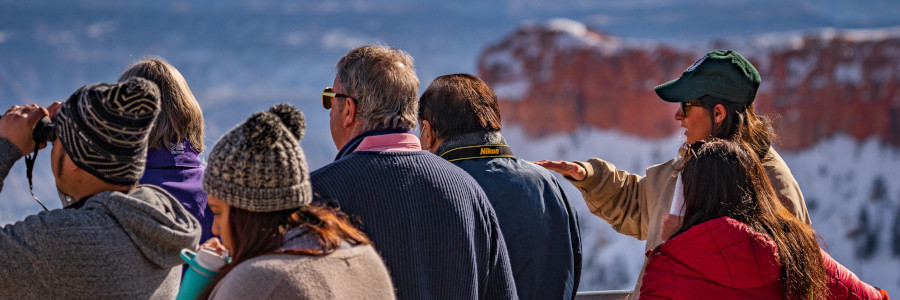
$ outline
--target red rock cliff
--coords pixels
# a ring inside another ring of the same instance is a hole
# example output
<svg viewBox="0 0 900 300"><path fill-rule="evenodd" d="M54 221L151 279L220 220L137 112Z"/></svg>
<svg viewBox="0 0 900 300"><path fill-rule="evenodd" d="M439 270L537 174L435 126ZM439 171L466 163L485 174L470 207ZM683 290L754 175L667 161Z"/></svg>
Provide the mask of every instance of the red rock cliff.
<svg viewBox="0 0 900 300"><path fill-rule="evenodd" d="M900 30L822 31L812 34L782 34L714 42L689 49L650 42L631 41L594 31L575 21L555 20L542 25L525 26L482 52L478 64L480 76L494 88L500 99L504 122L518 124L535 137L560 132L570 132L581 126L612 129L649 138L668 136L679 130L679 123L673 119L677 106L661 101L652 90L654 86L677 77L692 63L708 51L715 49L733 49L745 55L760 71L763 81L756 103L757 110L766 115L777 115L773 122L779 137L779 148L802 149L837 133L849 134L860 140L874 136L891 145L900 145Z"/></svg>

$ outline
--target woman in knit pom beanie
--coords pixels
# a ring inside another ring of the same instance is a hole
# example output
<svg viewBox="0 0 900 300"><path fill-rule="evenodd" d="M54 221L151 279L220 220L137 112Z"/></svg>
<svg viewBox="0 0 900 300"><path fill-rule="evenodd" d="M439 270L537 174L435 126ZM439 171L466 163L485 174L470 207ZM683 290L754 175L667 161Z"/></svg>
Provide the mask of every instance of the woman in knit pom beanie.
<svg viewBox="0 0 900 300"><path fill-rule="evenodd" d="M227 250L234 261L222 269L206 291L203 298L224 299L394 299L392 283L384 263L372 247L369 239L349 222L346 215L333 208L312 202L312 193L307 165L299 143L305 131L304 115L291 105L281 104L273 107L268 111L255 113L246 121L225 134L217 143L209 155L208 164L202 186L209 196L208 201L214 214L213 233L222 237L220 242L216 237L206 242L204 246Z"/></svg>

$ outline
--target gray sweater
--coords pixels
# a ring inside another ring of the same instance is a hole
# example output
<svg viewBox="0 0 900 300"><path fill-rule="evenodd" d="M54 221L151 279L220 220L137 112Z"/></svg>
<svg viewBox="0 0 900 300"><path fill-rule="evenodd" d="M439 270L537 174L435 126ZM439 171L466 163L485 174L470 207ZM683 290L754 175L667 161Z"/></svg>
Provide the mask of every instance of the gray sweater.
<svg viewBox="0 0 900 300"><path fill-rule="evenodd" d="M217 284L210 297L216 300L239 299L243 300L258 299L395 299L394 290L387 270L381 258L370 245L353 246L345 242L341 248L325 256L314 256L287 254L273 254L256 257L239 264ZM309 249L320 247L318 242L309 235L305 235L302 229L294 228L286 234L282 250L297 249Z"/></svg>
<svg viewBox="0 0 900 300"><path fill-rule="evenodd" d="M192 248L198 243L201 232L199 223L170 195L158 187L143 185L125 194L120 192L102 192L87 198L79 209L57 209L28 216L24 220L3 227L0 234L0 296L5 299L172 299L177 294L181 276L181 260L178 252L183 248ZM0 138L0 179L5 179L11 167L20 157L19 149L8 140Z"/></svg>

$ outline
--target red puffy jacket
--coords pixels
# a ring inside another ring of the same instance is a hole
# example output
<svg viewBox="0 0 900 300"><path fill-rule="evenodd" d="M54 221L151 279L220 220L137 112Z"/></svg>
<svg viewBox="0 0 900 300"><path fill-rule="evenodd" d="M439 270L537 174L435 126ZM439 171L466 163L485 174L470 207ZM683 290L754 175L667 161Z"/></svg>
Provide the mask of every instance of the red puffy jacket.
<svg viewBox="0 0 900 300"><path fill-rule="evenodd" d="M731 218L721 217L695 226L659 246L649 258L640 292L640 299L779 299L783 298L780 276L781 269L777 246L771 238L750 228L744 224ZM830 299L882 299L882 294L871 286L861 281L851 272L835 261L823 251L823 256L829 278Z"/></svg>

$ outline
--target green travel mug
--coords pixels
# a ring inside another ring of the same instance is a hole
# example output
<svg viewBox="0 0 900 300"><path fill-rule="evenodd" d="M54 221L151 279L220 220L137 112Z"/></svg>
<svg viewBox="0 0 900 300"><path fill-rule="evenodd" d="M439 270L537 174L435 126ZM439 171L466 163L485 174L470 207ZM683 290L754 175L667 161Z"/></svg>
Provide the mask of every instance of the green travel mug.
<svg viewBox="0 0 900 300"><path fill-rule="evenodd" d="M207 248L202 248L196 253L188 248L181 251L181 257L191 267L185 271L176 300L194 300L205 291L207 287L218 272L229 260L227 257L217 254L213 249Z"/></svg>

